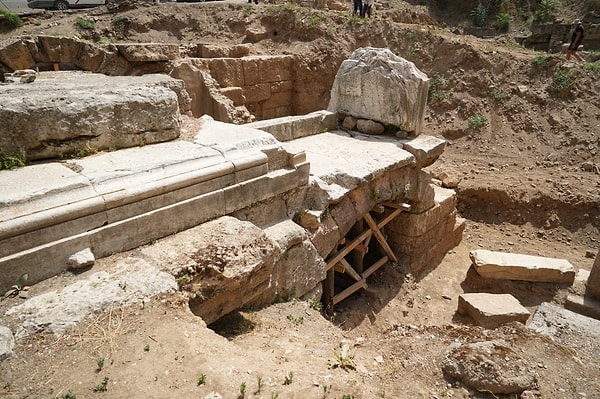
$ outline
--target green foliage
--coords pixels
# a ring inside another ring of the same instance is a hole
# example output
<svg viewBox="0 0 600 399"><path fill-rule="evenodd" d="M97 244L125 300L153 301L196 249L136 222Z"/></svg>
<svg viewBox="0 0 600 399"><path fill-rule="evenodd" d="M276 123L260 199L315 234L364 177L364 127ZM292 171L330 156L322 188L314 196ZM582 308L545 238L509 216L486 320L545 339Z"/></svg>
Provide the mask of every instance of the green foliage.
<svg viewBox="0 0 600 399"><path fill-rule="evenodd" d="M293 381L293 372L290 371L284 378L284 382L283 385L291 385Z"/></svg>
<svg viewBox="0 0 600 399"><path fill-rule="evenodd" d="M512 15L506 12L497 15L496 20L497 25L497 29L502 32L508 32L511 22L512 24L513 19Z"/></svg>
<svg viewBox="0 0 600 399"><path fill-rule="evenodd" d="M322 303L317 299L312 299L314 300L310 300L309 303L310 308L311 308L320 312L322 309Z"/></svg>
<svg viewBox="0 0 600 399"><path fill-rule="evenodd" d="M101 383L95 387L93 389L94 392L106 392L107 390L107 386L109 378L105 376L102 383Z"/></svg>
<svg viewBox="0 0 600 399"><path fill-rule="evenodd" d="M549 59L549 57L541 55L538 55L532 60L532 64L535 68L540 69L544 69L548 67Z"/></svg>
<svg viewBox="0 0 600 399"><path fill-rule="evenodd" d="M68 390L68 391L60 396L61 399L75 399L77 398L75 394L70 390Z"/></svg>
<svg viewBox="0 0 600 399"><path fill-rule="evenodd" d="M583 67L584 69L592 71L598 73L600 73L600 61L596 61L596 62L589 63L585 63Z"/></svg>
<svg viewBox="0 0 600 399"><path fill-rule="evenodd" d="M476 114L478 115L471 116L468 120L469 124L472 128L479 129L487 124L487 120L485 116L480 114Z"/></svg>
<svg viewBox="0 0 600 399"><path fill-rule="evenodd" d="M575 74L571 71L559 70L555 72L552 78L552 82L550 86L550 91L555 92L569 91L575 82Z"/></svg>
<svg viewBox="0 0 600 399"><path fill-rule="evenodd" d="M436 72L431 79L428 91L428 102L438 102L444 100L446 97L445 90L447 86L447 82L444 76Z"/></svg>
<svg viewBox="0 0 600 399"><path fill-rule="evenodd" d="M354 399L355 397L354 395L346 394L345 393L342 397L342 399Z"/></svg>
<svg viewBox="0 0 600 399"><path fill-rule="evenodd" d="M0 16L2 16L5 18L0 18L0 27L5 28L11 29L15 29L22 26L23 22L19 16L19 15L15 14L3 9L0 9Z"/></svg>
<svg viewBox="0 0 600 399"><path fill-rule="evenodd" d="M91 20L86 18L80 17L78 17L75 22L75 23L79 28L89 30L94 28L94 22Z"/></svg>
<svg viewBox="0 0 600 399"><path fill-rule="evenodd" d="M509 94L494 87L495 86L490 86L489 89L490 96L496 100L499 101L509 98L510 96Z"/></svg>
<svg viewBox="0 0 600 399"><path fill-rule="evenodd" d="M354 356L350 352L350 348L348 344L343 344L340 351L334 351L334 360L330 361L329 367L333 369L337 368L348 369L355 369Z"/></svg>
<svg viewBox="0 0 600 399"><path fill-rule="evenodd" d="M481 27L485 24L487 16L487 9L480 1L478 5L472 12L473 21L473 25L477 27Z"/></svg>
<svg viewBox="0 0 600 399"><path fill-rule="evenodd" d="M203 373L198 377L197 381L197 385L200 386L205 384L207 379L207 376Z"/></svg>
<svg viewBox="0 0 600 399"><path fill-rule="evenodd" d="M556 4L555 0L538 0L538 4L539 6L537 10L535 12L535 20L539 22L545 21L556 6Z"/></svg>
<svg viewBox="0 0 600 399"><path fill-rule="evenodd" d="M240 384L239 393L240 391L240 395L243 399L245 396L246 391L246 387L247 387L245 382L243 382Z"/></svg>
<svg viewBox="0 0 600 399"><path fill-rule="evenodd" d="M27 165L27 161L25 153L22 149L18 153L10 154L0 153L0 170L8 170L13 169Z"/></svg>
<svg viewBox="0 0 600 399"><path fill-rule="evenodd" d="M98 358L97 361L97 367L96 372L98 372L102 370L104 366L105 359L103 358Z"/></svg>
<svg viewBox="0 0 600 399"><path fill-rule="evenodd" d="M122 17L117 17L112 20L111 23L114 28L120 31L122 31L125 29L126 21L127 21L126 18Z"/></svg>

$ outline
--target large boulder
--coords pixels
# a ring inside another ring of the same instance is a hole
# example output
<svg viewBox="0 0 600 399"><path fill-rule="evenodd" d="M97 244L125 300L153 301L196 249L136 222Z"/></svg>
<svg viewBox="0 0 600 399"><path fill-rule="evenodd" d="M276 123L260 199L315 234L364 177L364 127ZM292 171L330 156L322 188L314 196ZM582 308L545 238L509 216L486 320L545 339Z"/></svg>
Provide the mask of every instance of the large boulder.
<svg viewBox="0 0 600 399"><path fill-rule="evenodd" d="M182 82L163 75L146 75L142 77L108 77L104 75L78 72L41 73L33 83L25 84L15 83L0 86L0 153L12 154L23 151L29 160L50 158L73 155L85 155L96 150L122 148L167 141L177 138L180 133L181 121L180 102L186 102L187 97Z"/></svg>
<svg viewBox="0 0 600 399"><path fill-rule="evenodd" d="M335 78L331 92L331 97L328 110L353 116L357 118L374 120L384 124L394 126L417 135L421 133L422 129L429 85L429 78L412 63L392 53L388 48L358 48L350 57L342 63Z"/></svg>

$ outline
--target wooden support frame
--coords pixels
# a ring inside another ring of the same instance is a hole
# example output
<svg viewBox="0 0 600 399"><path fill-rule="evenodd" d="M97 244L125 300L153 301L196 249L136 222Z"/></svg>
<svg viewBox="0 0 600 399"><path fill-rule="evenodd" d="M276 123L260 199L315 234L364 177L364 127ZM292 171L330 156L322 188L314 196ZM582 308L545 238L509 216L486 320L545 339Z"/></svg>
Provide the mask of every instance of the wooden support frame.
<svg viewBox="0 0 600 399"><path fill-rule="evenodd" d="M384 202L374 206L371 210L364 215L362 219L368 227L361 232L358 236L352 239L345 237L340 241L341 248L331 255L327 261L327 277L323 284L324 294L324 301L327 312L332 313L335 305L360 289L368 289L367 278L390 260L398 261L381 230L387 224L404 211L410 209L410 204L400 203ZM368 251L370 240L374 236L385 254L385 255L363 270L362 258ZM337 294L335 294L335 272L348 274L355 282ZM353 266L345 257L353 251L357 251L361 255L353 259L361 259ZM376 220L369 212L374 212L380 215L386 215L380 220ZM358 225L362 228L362 223Z"/></svg>

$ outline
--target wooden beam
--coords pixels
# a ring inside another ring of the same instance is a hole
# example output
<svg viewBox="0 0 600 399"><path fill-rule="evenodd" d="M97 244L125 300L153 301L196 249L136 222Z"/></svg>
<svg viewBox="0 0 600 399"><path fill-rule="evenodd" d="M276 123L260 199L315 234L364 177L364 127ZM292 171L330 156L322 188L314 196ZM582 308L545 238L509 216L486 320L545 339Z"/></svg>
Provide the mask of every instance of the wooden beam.
<svg viewBox="0 0 600 399"><path fill-rule="evenodd" d="M368 268L365 272L362 273L362 277L365 279L367 278L376 271L389 260L387 256L384 256L379 260Z"/></svg>
<svg viewBox="0 0 600 399"><path fill-rule="evenodd" d="M346 272L357 281L361 280L362 278L354 269L345 259L343 259L339 261L344 267Z"/></svg>
<svg viewBox="0 0 600 399"><path fill-rule="evenodd" d="M357 237L354 239L346 246L341 250L334 254L327 263L327 270L331 269L334 265L340 261L343 257L349 253L358 245L364 240L369 237L374 233L371 229L367 229Z"/></svg>
<svg viewBox="0 0 600 399"><path fill-rule="evenodd" d="M388 256L395 262L398 260L387 242L385 238L379 229L378 225L368 212L364 216L365 220L369 226L373 231L373 233Z"/></svg>
<svg viewBox="0 0 600 399"><path fill-rule="evenodd" d="M361 279L362 280L358 281L340 293L334 296L332 300L332 304L334 305L340 302L349 296L353 293L362 288L366 289L368 287L366 281L367 280Z"/></svg>
<svg viewBox="0 0 600 399"><path fill-rule="evenodd" d="M378 204L374 206L372 206L374 207L370 210L378 213L383 213L385 212L385 208L382 204Z"/></svg>

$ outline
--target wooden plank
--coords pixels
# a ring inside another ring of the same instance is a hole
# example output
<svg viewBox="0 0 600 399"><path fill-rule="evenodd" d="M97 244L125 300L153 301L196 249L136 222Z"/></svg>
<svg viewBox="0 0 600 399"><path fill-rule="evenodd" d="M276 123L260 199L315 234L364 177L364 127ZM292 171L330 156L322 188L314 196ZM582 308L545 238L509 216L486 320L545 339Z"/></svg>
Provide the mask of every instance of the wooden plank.
<svg viewBox="0 0 600 399"><path fill-rule="evenodd" d="M343 259L339 262L344 266L346 273L347 273L356 280L358 281L362 279L362 278L354 269L345 259Z"/></svg>
<svg viewBox="0 0 600 399"><path fill-rule="evenodd" d="M335 254L330 259L327 263L327 270L331 269L335 264L339 262L342 258L350 252L365 239L373 234L373 232L371 229L367 229L353 240L346 246Z"/></svg>
<svg viewBox="0 0 600 399"><path fill-rule="evenodd" d="M341 273L345 273L345 267L341 264L339 262L334 265L333 270L334 270Z"/></svg>
<svg viewBox="0 0 600 399"><path fill-rule="evenodd" d="M394 211L387 216L382 220L377 223L378 228L380 229L382 228L388 223L400 214L403 210L399 209L395 209Z"/></svg>
<svg viewBox="0 0 600 399"><path fill-rule="evenodd" d="M354 249L364 254L368 253L368 246L362 245L364 244L358 244Z"/></svg>
<svg viewBox="0 0 600 399"><path fill-rule="evenodd" d="M372 206L374 207L370 210L378 213L383 213L385 212L385 208L382 204L378 204L374 206Z"/></svg>
<svg viewBox="0 0 600 399"><path fill-rule="evenodd" d="M368 268L365 272L362 273L362 277L365 279L367 278L376 271L389 260L387 256L384 256L379 260Z"/></svg>
<svg viewBox="0 0 600 399"><path fill-rule="evenodd" d="M340 302L349 296L353 293L362 288L366 289L368 287L365 280L361 279L362 280L358 281L340 293L334 296L332 300L332 304L334 305Z"/></svg>
<svg viewBox="0 0 600 399"><path fill-rule="evenodd" d="M378 225L368 212L364 217L365 220L369 226L373 231L373 233L388 256L395 262L398 260L387 242L385 238L379 229Z"/></svg>
<svg viewBox="0 0 600 399"><path fill-rule="evenodd" d="M325 308L325 312L331 315L333 312L333 308L334 302L333 304L334 292L334 280L335 274L334 270L327 271L327 275L326 279L322 282L323 290L323 301Z"/></svg>

